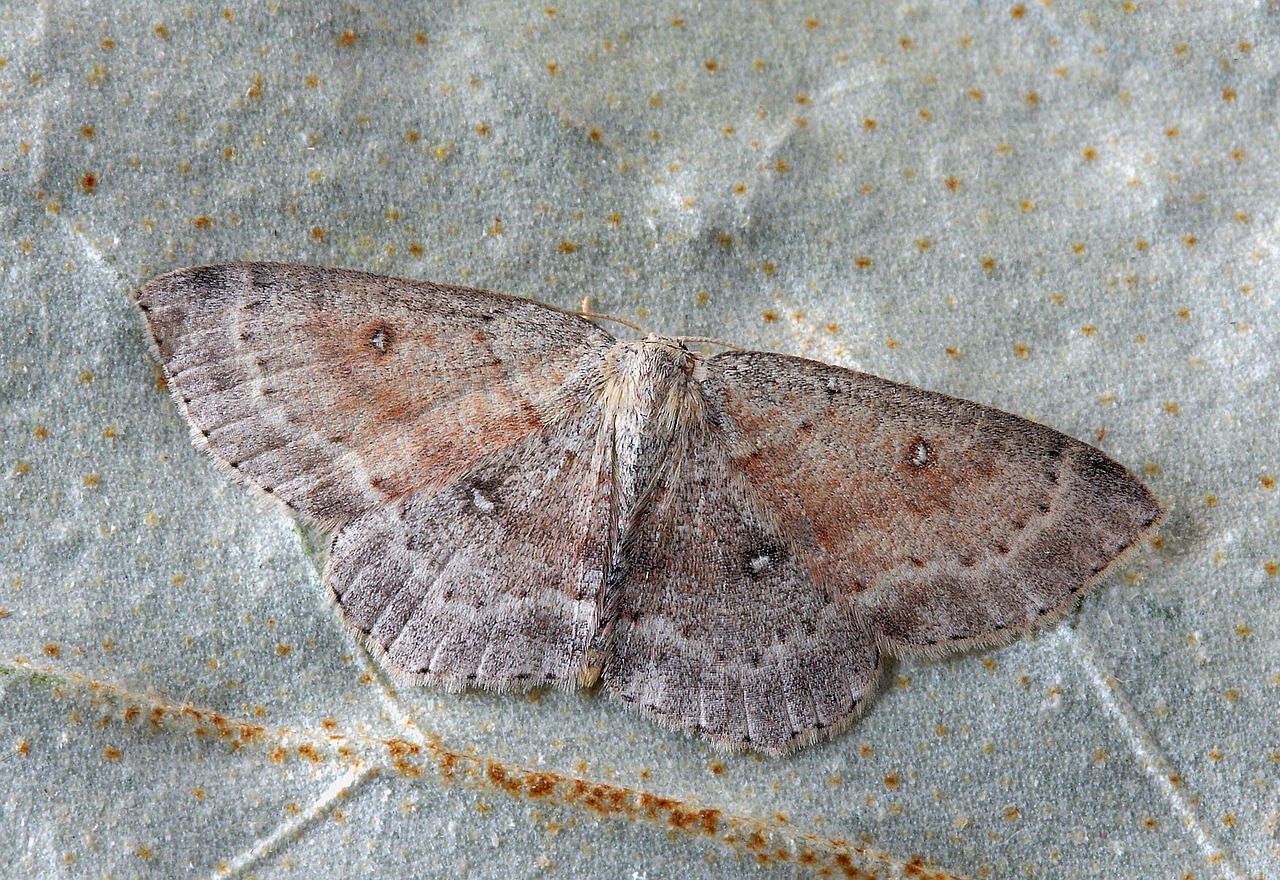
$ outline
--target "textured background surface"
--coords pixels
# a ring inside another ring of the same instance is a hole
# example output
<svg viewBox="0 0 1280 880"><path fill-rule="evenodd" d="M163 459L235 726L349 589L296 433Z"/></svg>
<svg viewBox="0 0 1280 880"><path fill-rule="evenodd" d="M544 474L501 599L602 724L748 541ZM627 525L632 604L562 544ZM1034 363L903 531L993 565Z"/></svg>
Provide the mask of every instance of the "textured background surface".
<svg viewBox="0 0 1280 880"><path fill-rule="evenodd" d="M847 4L842 12L793 4L648 5L642 14L593 5L303 5L136 3L114 17L93 3L52 2L0 8L0 673L0 861L32 876L283 876L577 875L791 876L858 869L890 876L915 860L941 872L981 876L1263 877L1280 875L1280 538L1277 344L1280 18L1274 4L1215 4L1201 11L1150 3ZM574 307L582 300L661 332L700 334L835 362L1013 410L1095 443L1142 475L1171 512L1158 543L1126 561L1066 624L997 652L896 666L872 712L844 737L781 761L722 756L593 695L502 696L393 689L344 632L318 581L319 545L277 510L262 508L191 447L178 413L163 392L128 291L171 267L234 259L286 259L482 286Z"/></svg>

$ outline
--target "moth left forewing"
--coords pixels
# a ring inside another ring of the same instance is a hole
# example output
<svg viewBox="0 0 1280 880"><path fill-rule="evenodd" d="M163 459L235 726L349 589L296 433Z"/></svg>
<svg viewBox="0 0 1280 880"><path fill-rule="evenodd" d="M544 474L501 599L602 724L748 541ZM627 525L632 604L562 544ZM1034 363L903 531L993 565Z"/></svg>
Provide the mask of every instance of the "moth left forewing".
<svg viewBox="0 0 1280 880"><path fill-rule="evenodd" d="M1131 474L1097 450L1050 429L985 406L812 361L759 352L729 352L709 360L734 437L733 460L788 526L812 536L820 552L822 585L874 631L880 645L894 654L939 653L972 645L994 645L1062 616L1113 562L1151 533L1162 517L1156 500Z"/></svg>
<svg viewBox="0 0 1280 880"><path fill-rule="evenodd" d="M448 485L480 459L537 432L572 404L573 389L589 381L613 338L587 321L536 303L490 292L340 270L271 263L235 263L184 269L155 280L137 293L170 384L199 442L240 477L325 528L333 528L404 493Z"/></svg>

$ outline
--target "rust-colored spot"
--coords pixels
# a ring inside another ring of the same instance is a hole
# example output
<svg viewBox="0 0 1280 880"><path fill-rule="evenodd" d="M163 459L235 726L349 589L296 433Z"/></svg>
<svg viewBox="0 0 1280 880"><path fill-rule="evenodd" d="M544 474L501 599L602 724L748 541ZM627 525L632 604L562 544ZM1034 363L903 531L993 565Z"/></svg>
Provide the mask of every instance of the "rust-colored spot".
<svg viewBox="0 0 1280 880"><path fill-rule="evenodd" d="M420 746L407 740L398 739L384 741L390 754L394 756L400 756L420 753Z"/></svg>
<svg viewBox="0 0 1280 880"><path fill-rule="evenodd" d="M1277 481L1275 477L1268 475L1264 475L1259 478L1261 486L1266 490L1271 490L1275 489L1277 485Z"/></svg>
<svg viewBox="0 0 1280 880"><path fill-rule="evenodd" d="M418 765L403 758L397 758L392 763L393 767L400 776L407 778L415 778L421 776L422 768Z"/></svg>
<svg viewBox="0 0 1280 880"><path fill-rule="evenodd" d="M719 67L718 63L713 59L709 59L704 62L704 66L708 71L713 73L717 71Z"/></svg>
<svg viewBox="0 0 1280 880"><path fill-rule="evenodd" d="M170 37L170 30L163 24L158 24L153 27L153 34L161 39L166 40Z"/></svg>
<svg viewBox="0 0 1280 880"><path fill-rule="evenodd" d="M19 740L15 748L15 752L20 756L25 757L30 754L30 745L26 738Z"/></svg>
<svg viewBox="0 0 1280 880"><path fill-rule="evenodd" d="M443 752L440 756L439 765L442 777L447 781L453 781L456 777L459 757L453 753Z"/></svg>
<svg viewBox="0 0 1280 880"><path fill-rule="evenodd" d="M80 177L80 185L83 190L88 193L93 193L96 189L98 181L94 174L86 172Z"/></svg>
<svg viewBox="0 0 1280 880"><path fill-rule="evenodd" d="M553 775L544 773L534 773L529 775L526 784L526 790L530 796L536 798L547 797L555 791L557 786L556 779Z"/></svg>
<svg viewBox="0 0 1280 880"><path fill-rule="evenodd" d="M122 750L115 746L108 746L104 748L103 755L104 758L113 762L121 760L122 756Z"/></svg>
<svg viewBox="0 0 1280 880"><path fill-rule="evenodd" d="M883 778L883 782L886 788L895 789L901 784L900 778L896 772L888 774Z"/></svg>
<svg viewBox="0 0 1280 880"><path fill-rule="evenodd" d="M200 215L193 219L192 222L193 227L200 229L209 229L212 225L212 219L206 215Z"/></svg>
<svg viewBox="0 0 1280 880"><path fill-rule="evenodd" d="M858 878L858 880L863 877L863 872L855 866L847 853L836 853L833 860L836 866L846 878Z"/></svg>
<svg viewBox="0 0 1280 880"><path fill-rule="evenodd" d="M943 181L946 188L954 192L960 188L960 180L954 176L949 176Z"/></svg>
<svg viewBox="0 0 1280 880"><path fill-rule="evenodd" d="M872 259L865 256L861 256L854 259L855 268L862 269L869 269L872 265Z"/></svg>
<svg viewBox="0 0 1280 880"><path fill-rule="evenodd" d="M55 643L47 643L43 649L44 654L52 658L56 658L60 655L61 651L60 647Z"/></svg>
<svg viewBox="0 0 1280 880"><path fill-rule="evenodd" d="M343 47L350 47L355 45L358 40L357 34L351 30L345 30L337 39L338 44Z"/></svg>
<svg viewBox="0 0 1280 880"><path fill-rule="evenodd" d="M763 319L767 322L772 323L779 321L779 314L773 310L765 310L762 314Z"/></svg>

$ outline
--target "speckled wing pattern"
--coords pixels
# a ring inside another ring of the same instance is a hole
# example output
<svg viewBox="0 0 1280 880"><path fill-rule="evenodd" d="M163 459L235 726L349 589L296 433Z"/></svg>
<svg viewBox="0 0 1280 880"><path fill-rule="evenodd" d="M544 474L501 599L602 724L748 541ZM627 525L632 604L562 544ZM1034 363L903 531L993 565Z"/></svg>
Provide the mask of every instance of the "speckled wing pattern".
<svg viewBox="0 0 1280 880"><path fill-rule="evenodd" d="M147 315L170 386L192 425L196 440L245 479L328 531L335 531L324 576L349 625L399 674L458 687L473 682L503 689L574 680L595 632L608 551L610 500L608 467L592 462L598 434L584 407L612 337L580 318L499 294L344 271L279 264L230 264L186 269L158 279L139 292L137 301Z"/></svg>
<svg viewBox="0 0 1280 880"><path fill-rule="evenodd" d="M723 748L780 754L837 731L855 719L875 690L882 653L898 656L998 644L1062 616L1113 561L1150 534L1162 517L1155 499L1129 472L1092 447L1001 411L817 362L762 352L727 352L704 359L673 338L652 337L623 343L579 317L501 294L342 271L278 264L232 264L181 270L138 292L169 381L200 443L242 478L334 534L324 576L347 622L395 673L412 681L505 689L595 683L670 725L698 731Z"/></svg>

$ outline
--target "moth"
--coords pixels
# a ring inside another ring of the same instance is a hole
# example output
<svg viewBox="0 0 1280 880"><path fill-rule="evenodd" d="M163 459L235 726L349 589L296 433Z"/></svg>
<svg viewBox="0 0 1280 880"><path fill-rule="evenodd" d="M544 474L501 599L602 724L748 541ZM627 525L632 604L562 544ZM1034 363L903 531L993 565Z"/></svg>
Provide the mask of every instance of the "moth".
<svg viewBox="0 0 1280 880"><path fill-rule="evenodd" d="M672 727L696 731L721 748L779 755L841 730L861 713L876 689L883 656L939 655L976 646L995 646L1062 617L1113 562L1151 534L1163 517L1156 499L1134 476L1095 448L1047 428L985 406L799 357L735 349L704 357L679 339L653 335L622 342L581 316L493 292L294 264L242 263L188 268L157 279L137 293L171 390L200 444L237 476L332 536L323 577L346 623L400 681L503 690L596 685Z"/></svg>

